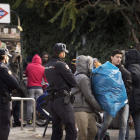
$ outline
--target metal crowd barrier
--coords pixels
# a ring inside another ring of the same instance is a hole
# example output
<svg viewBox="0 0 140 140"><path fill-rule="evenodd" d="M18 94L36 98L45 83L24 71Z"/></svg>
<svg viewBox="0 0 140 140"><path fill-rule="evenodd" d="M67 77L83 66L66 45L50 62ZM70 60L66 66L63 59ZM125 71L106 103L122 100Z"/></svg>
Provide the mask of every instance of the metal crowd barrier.
<svg viewBox="0 0 140 140"><path fill-rule="evenodd" d="M25 101L32 100L33 102L33 132L37 131L36 130L36 103L35 99L31 98L26 98L16 97L12 97L12 100L10 103L11 109L12 107L12 101L16 101L21 101L21 130L23 130L23 101ZM12 115L10 121L10 125L12 128Z"/></svg>

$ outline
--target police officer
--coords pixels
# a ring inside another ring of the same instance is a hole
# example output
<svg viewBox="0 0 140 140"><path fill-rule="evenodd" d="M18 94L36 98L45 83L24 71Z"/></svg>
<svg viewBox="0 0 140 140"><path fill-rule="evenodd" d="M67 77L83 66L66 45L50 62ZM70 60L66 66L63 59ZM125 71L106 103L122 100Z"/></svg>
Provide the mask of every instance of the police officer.
<svg viewBox="0 0 140 140"><path fill-rule="evenodd" d="M74 76L70 71L69 67L68 66L63 60L65 57L65 53L68 53L68 50L66 50L66 45L62 43L56 43L53 50L53 55L50 60L45 67L45 75L50 87L49 86L49 90L51 93L51 97L50 106L52 118L52 135L51 140L61 140L63 136L62 125L64 122L65 126L66 135L65 139L68 140L76 140L77 134L75 126L75 122L74 115L73 107L71 101L69 101L70 97L70 88L75 87L77 84Z"/></svg>
<svg viewBox="0 0 140 140"><path fill-rule="evenodd" d="M7 64L9 60L9 56L11 56L8 51L7 49L0 49L0 139L3 140L7 140L9 135L10 127L9 128L10 120L10 112L11 114L10 107L10 93L12 89L18 89L19 87L18 81L14 78L11 72L5 64Z"/></svg>

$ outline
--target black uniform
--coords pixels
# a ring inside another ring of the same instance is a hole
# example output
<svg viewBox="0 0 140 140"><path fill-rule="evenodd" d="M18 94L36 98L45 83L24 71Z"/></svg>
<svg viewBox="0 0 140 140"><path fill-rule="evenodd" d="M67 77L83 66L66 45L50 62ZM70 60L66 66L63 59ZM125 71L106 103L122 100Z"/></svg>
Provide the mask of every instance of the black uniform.
<svg viewBox="0 0 140 140"><path fill-rule="evenodd" d="M50 102L50 106L52 118L52 128L53 130L51 140L61 140L63 135L62 128L62 120L65 125L66 135L66 140L76 140L77 134L75 127L75 123L73 107L71 102L67 103L69 104L64 104L64 97L65 99L64 91L70 92L70 88L74 87L77 85L74 75L71 73L69 68L67 64L63 62L62 62L60 58L56 56L53 56L50 61L49 61L45 67L45 75L47 80L49 84L51 93L54 95L52 100Z"/></svg>
<svg viewBox="0 0 140 140"><path fill-rule="evenodd" d="M6 65L2 62L0 62L0 139L3 140L7 140L9 135L10 127L9 128L10 120L10 112L11 114L10 107L10 101L6 102L8 103L3 103L4 99L4 93L8 93L8 95L10 94L10 90L12 89L16 89L20 87L19 86L18 82L13 76L11 72Z"/></svg>

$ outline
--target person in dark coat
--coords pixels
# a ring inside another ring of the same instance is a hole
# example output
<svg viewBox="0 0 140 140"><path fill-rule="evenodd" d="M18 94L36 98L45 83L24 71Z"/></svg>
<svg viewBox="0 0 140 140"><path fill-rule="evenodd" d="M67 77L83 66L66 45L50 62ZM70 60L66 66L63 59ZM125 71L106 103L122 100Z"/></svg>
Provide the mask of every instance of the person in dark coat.
<svg viewBox="0 0 140 140"><path fill-rule="evenodd" d="M49 91L51 94L50 103L50 107L52 119L52 133L51 140L62 140L63 135L62 126L63 122L65 125L65 129L66 133L65 140L76 140L77 134L75 126L75 122L73 106L72 104L73 100L70 100L70 89L77 86L77 83L73 74L71 73L69 68L67 64L64 62L63 61L65 57L65 53L68 53L68 50L66 50L66 45L62 43L56 43L54 46L53 51L53 55L50 60L45 67L45 75L47 80L49 84Z"/></svg>
<svg viewBox="0 0 140 140"><path fill-rule="evenodd" d="M131 73L132 77L132 94L130 96L130 113L132 116L134 122L135 132L135 140L140 140L140 66L139 64L140 54L137 50L133 49L132 49L127 52L126 53L125 60L126 58L125 65L126 69Z"/></svg>
<svg viewBox="0 0 140 140"><path fill-rule="evenodd" d="M21 68L22 58L21 54L14 51L13 50L10 54L13 56L9 58L9 62L7 66L8 66L8 67L11 71L13 75L17 80L18 80L19 84L22 78ZM20 126L21 126L21 121L19 120L20 108L20 103L21 105L20 101L13 101L12 104L13 115L14 121L13 127ZM20 90L15 89L12 93L13 97L22 97L22 94ZM25 124L22 125L25 126ZM25 86L24 88L26 88Z"/></svg>
<svg viewBox="0 0 140 140"><path fill-rule="evenodd" d="M23 62L23 71L25 71L28 64L32 62L32 57L31 56L27 56L25 62Z"/></svg>
<svg viewBox="0 0 140 140"><path fill-rule="evenodd" d="M8 138L10 130L10 125L9 127L10 121L10 113L11 115L10 106L10 94L13 89L17 89L19 88L19 84L17 80L16 80L12 74L12 73L6 65L7 64L9 60L9 55L11 58L11 56L8 51L7 49L0 49L0 140L8 140Z"/></svg>

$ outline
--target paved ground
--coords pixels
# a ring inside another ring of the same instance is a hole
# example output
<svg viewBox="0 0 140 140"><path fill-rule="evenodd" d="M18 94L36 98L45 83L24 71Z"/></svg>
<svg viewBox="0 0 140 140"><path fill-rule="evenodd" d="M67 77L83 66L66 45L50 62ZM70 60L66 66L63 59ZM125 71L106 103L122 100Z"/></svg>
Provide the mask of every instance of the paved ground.
<svg viewBox="0 0 140 140"><path fill-rule="evenodd" d="M33 132L33 130L32 126L28 126L24 127L24 131L23 129L22 132L20 127L11 128L9 138L8 140L34 140L38 139L43 140L50 140L51 134L52 133L51 129L51 125L50 124L46 132L46 135L43 139L42 135L44 131L44 127L41 127L37 126L36 128L36 132ZM108 131L110 134L110 140L118 140L118 132L120 131L116 130L108 130ZM134 130L130 130L130 139L128 140L134 140L135 133ZM64 140L64 138L62 139Z"/></svg>

